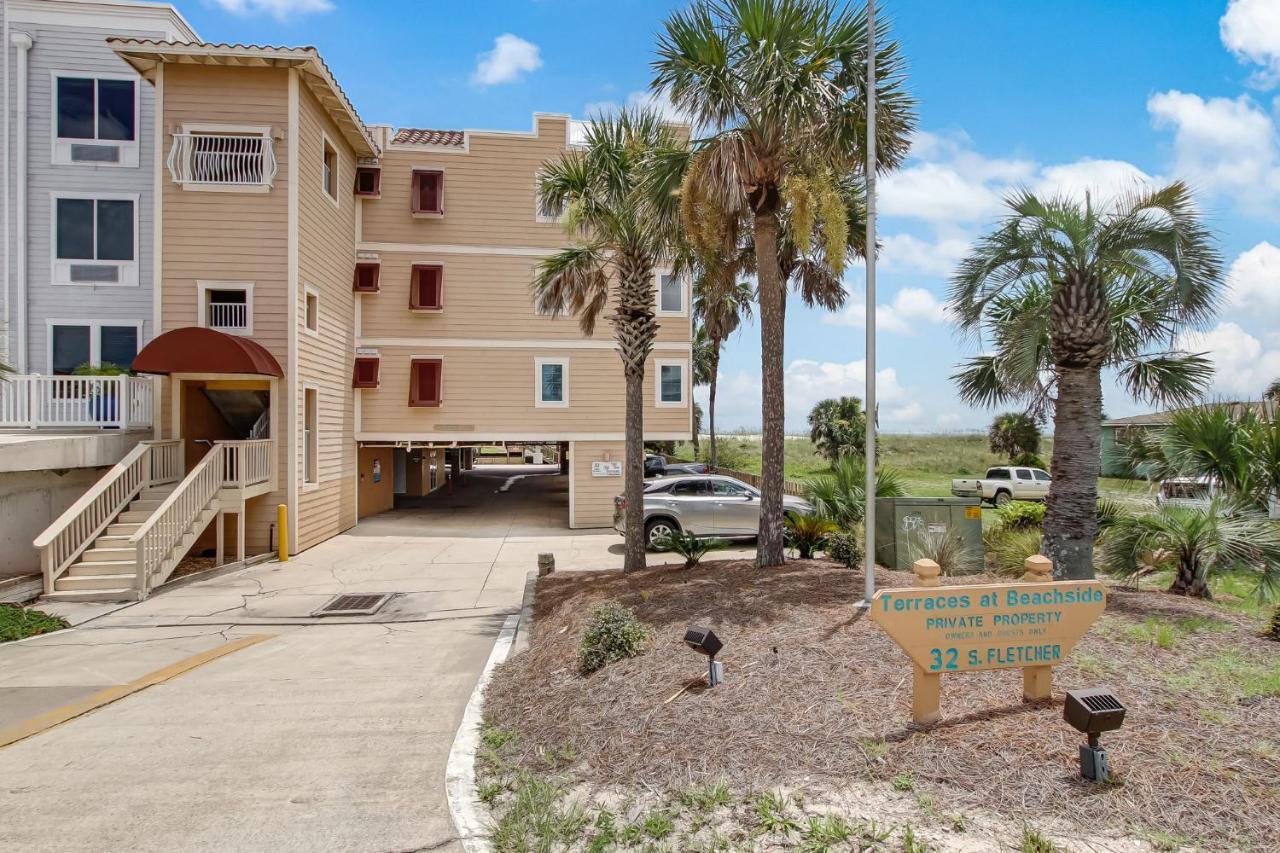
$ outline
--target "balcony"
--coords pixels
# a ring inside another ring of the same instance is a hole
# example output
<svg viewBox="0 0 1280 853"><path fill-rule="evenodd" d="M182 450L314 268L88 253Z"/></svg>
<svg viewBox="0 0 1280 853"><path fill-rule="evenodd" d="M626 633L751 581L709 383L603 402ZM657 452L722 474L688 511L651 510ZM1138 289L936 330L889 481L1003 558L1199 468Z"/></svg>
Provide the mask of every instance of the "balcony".
<svg viewBox="0 0 1280 853"><path fill-rule="evenodd" d="M206 326L217 331L233 333L239 333L249 331L249 323L248 304L243 301L215 301L211 299L206 305Z"/></svg>
<svg viewBox="0 0 1280 853"><path fill-rule="evenodd" d="M130 376L71 376L11 375L0 381L0 429L147 429L153 424L153 387L151 378Z"/></svg>
<svg viewBox="0 0 1280 853"><path fill-rule="evenodd" d="M173 143L167 159L167 164L172 180L186 189L204 189L230 191L267 191L272 185L277 169L272 137L260 134L226 134L193 132L173 134Z"/></svg>

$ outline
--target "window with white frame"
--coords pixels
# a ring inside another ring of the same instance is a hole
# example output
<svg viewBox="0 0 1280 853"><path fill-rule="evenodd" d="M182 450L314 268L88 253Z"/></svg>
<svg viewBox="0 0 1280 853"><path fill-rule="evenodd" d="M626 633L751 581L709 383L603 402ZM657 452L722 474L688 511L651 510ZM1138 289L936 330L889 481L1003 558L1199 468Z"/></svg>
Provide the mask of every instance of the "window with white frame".
<svg viewBox="0 0 1280 853"><path fill-rule="evenodd" d="M318 409L317 388L307 386L304 390L304 433L303 437L304 453L304 483L308 485L318 484Z"/></svg>
<svg viewBox="0 0 1280 853"><path fill-rule="evenodd" d="M338 156L336 150L326 136L322 141L322 186L326 194L336 203L339 199L338 192Z"/></svg>
<svg viewBox="0 0 1280 853"><path fill-rule="evenodd" d="M53 120L53 163L60 164L118 165L134 167L138 166L138 89L136 77L121 75L105 75L85 76L54 72L53 80L55 114Z"/></svg>
<svg viewBox="0 0 1280 853"><path fill-rule="evenodd" d="M235 334L253 334L253 283L241 282L199 281L198 285L199 311L199 326Z"/></svg>
<svg viewBox="0 0 1280 853"><path fill-rule="evenodd" d="M535 174L534 186L535 206L535 220L540 223L561 223L567 206L562 202L557 205L548 204L544 200L540 191L543 175L541 171Z"/></svg>
<svg viewBox="0 0 1280 853"><path fill-rule="evenodd" d="M137 196L99 194L85 197L54 193L52 214L53 242L53 284L134 286L138 285L138 261Z"/></svg>
<svg viewBox="0 0 1280 853"><path fill-rule="evenodd" d="M660 407L680 407L686 405L686 384L687 364L686 360L670 359L655 359L655 383L656 405Z"/></svg>
<svg viewBox="0 0 1280 853"><path fill-rule="evenodd" d="M48 362L50 374L69 375L84 364L95 368L108 364L129 369L140 348L141 323L127 323L118 321L74 320L52 320L48 326Z"/></svg>
<svg viewBox="0 0 1280 853"><path fill-rule="evenodd" d="M173 134L173 142L166 160L172 181L187 190L250 192L265 192L269 190L277 173L277 164L270 127L229 125L184 124L182 132Z"/></svg>
<svg viewBox="0 0 1280 853"><path fill-rule="evenodd" d="M536 358L535 363L535 407L564 408L569 406L569 360L565 358Z"/></svg>
<svg viewBox="0 0 1280 853"><path fill-rule="evenodd" d="M685 304L685 288L683 278L666 271L658 271L657 276L657 313L661 315L683 315L686 309Z"/></svg>
<svg viewBox="0 0 1280 853"><path fill-rule="evenodd" d="M319 294L315 289L307 287L305 291L305 312L304 317L305 325L305 329L312 334L318 334L319 328Z"/></svg>

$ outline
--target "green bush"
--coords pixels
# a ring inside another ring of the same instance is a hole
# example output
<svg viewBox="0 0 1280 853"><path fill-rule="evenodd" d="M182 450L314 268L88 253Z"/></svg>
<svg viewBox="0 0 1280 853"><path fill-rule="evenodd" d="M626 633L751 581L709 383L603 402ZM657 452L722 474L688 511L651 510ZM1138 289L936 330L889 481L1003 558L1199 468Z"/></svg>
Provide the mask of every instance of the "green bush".
<svg viewBox="0 0 1280 853"><path fill-rule="evenodd" d="M638 655L641 651L646 638L646 631L630 608L611 602L596 607L591 613L579 649L579 663L582 674L590 674L611 663Z"/></svg>
<svg viewBox="0 0 1280 853"><path fill-rule="evenodd" d="M1026 501L1012 501L995 511L997 525L1004 530L1025 530L1042 527L1047 509L1046 503Z"/></svg>
<svg viewBox="0 0 1280 853"><path fill-rule="evenodd" d="M812 559L815 551L823 549L828 537L839 531L839 527L830 520L810 515L802 515L791 513L786 516L784 521L787 544L796 550L800 559Z"/></svg>
<svg viewBox="0 0 1280 853"><path fill-rule="evenodd" d="M700 562L701 558L711 551L723 548L725 544L723 540L702 538L688 531L681 530L654 542L656 549L660 551L669 551L677 554L685 559L684 569L692 569Z"/></svg>
<svg viewBox="0 0 1280 853"><path fill-rule="evenodd" d="M745 446L741 439L733 435L717 435L717 467L750 472L753 454L751 446ZM710 462L710 440L701 443L696 456L698 461Z"/></svg>
<svg viewBox="0 0 1280 853"><path fill-rule="evenodd" d="M48 633L70 627L63 618L47 614L39 610L26 608L16 605L0 604L0 642L4 642L22 639L31 636Z"/></svg>
<svg viewBox="0 0 1280 853"><path fill-rule="evenodd" d="M863 563L864 551L864 533L858 530L850 530L836 533L828 536L824 550L829 558L850 568L860 567Z"/></svg>
<svg viewBox="0 0 1280 853"><path fill-rule="evenodd" d="M1021 530L1005 530L988 540L988 553L991 555L995 573L1005 577L1020 577L1024 572L1024 562L1027 557L1040 553L1042 538L1042 532L1038 527Z"/></svg>
<svg viewBox="0 0 1280 853"><path fill-rule="evenodd" d="M1023 466L1048 470L1049 467L1043 459L1035 453L1027 452L1023 452L1014 456L1011 460L1011 464L1017 466Z"/></svg>
<svg viewBox="0 0 1280 853"><path fill-rule="evenodd" d="M945 531L924 533L912 542L909 549L912 561L923 559L931 560L938 565L943 575L951 576L976 572L982 568L976 555L964 543L960 538Z"/></svg>

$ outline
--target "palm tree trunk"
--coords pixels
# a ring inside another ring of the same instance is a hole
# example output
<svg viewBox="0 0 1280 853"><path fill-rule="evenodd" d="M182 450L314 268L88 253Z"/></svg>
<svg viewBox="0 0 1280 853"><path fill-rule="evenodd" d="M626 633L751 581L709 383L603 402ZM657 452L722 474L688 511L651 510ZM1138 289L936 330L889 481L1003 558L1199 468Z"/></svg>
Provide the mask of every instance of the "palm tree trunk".
<svg viewBox="0 0 1280 853"><path fill-rule="evenodd" d="M1097 482L1100 471L1100 432L1102 400L1100 366L1058 367L1058 393L1055 407L1054 440L1051 468L1053 478L1043 528L1042 553L1053 561L1055 580L1090 579L1094 577L1093 554L1097 528Z"/></svg>
<svg viewBox="0 0 1280 853"><path fill-rule="evenodd" d="M1212 594L1207 584L1207 580L1203 572L1197 570L1197 562L1193 556L1183 556L1179 561L1177 573L1169 590L1171 594L1208 599L1212 599Z"/></svg>
<svg viewBox="0 0 1280 853"><path fill-rule="evenodd" d="M778 257L778 221L776 213L771 209L756 212L753 222L760 308L762 377L762 442L761 495L757 561L759 567L781 566L784 562L783 504L784 452L784 310L785 289Z"/></svg>
<svg viewBox="0 0 1280 853"><path fill-rule="evenodd" d="M709 433L709 464L713 470L718 464L717 443L715 424L718 372L718 366L720 355L720 342L717 338L712 344L711 371L709 386L708 417Z"/></svg>
<svg viewBox="0 0 1280 853"><path fill-rule="evenodd" d="M645 568L647 544L644 535L643 484L643 388L646 363L658 330L654 317L651 285L652 259L621 254L617 257L618 277L618 307L612 318L619 356L622 360L625 386L624 481L624 520L625 538L624 573Z"/></svg>
<svg viewBox="0 0 1280 853"><path fill-rule="evenodd" d="M643 366L639 372L624 368L625 380L624 495L626 503L624 511L625 543L623 572L630 572L645 568L647 544L644 534L643 481L644 476L643 465L644 452L643 441Z"/></svg>

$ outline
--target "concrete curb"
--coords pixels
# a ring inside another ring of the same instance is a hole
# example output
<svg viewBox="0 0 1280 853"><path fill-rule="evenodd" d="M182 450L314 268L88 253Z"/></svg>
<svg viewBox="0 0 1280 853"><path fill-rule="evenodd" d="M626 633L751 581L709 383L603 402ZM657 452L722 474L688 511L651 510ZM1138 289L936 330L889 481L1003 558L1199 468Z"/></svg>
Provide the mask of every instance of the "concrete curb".
<svg viewBox="0 0 1280 853"><path fill-rule="evenodd" d="M446 793L451 815L460 842L466 853L488 853L491 849L486 829L485 810L478 797L475 770L475 756L480 743L482 720L483 695L497 664L505 661L510 654L520 620L519 614L512 614L507 617L465 709L462 720L449 754L445 778Z"/></svg>
<svg viewBox="0 0 1280 853"><path fill-rule="evenodd" d="M533 616L533 605L538 577L538 570L530 570L527 574L515 640L511 656L516 656L528 649Z"/></svg>

